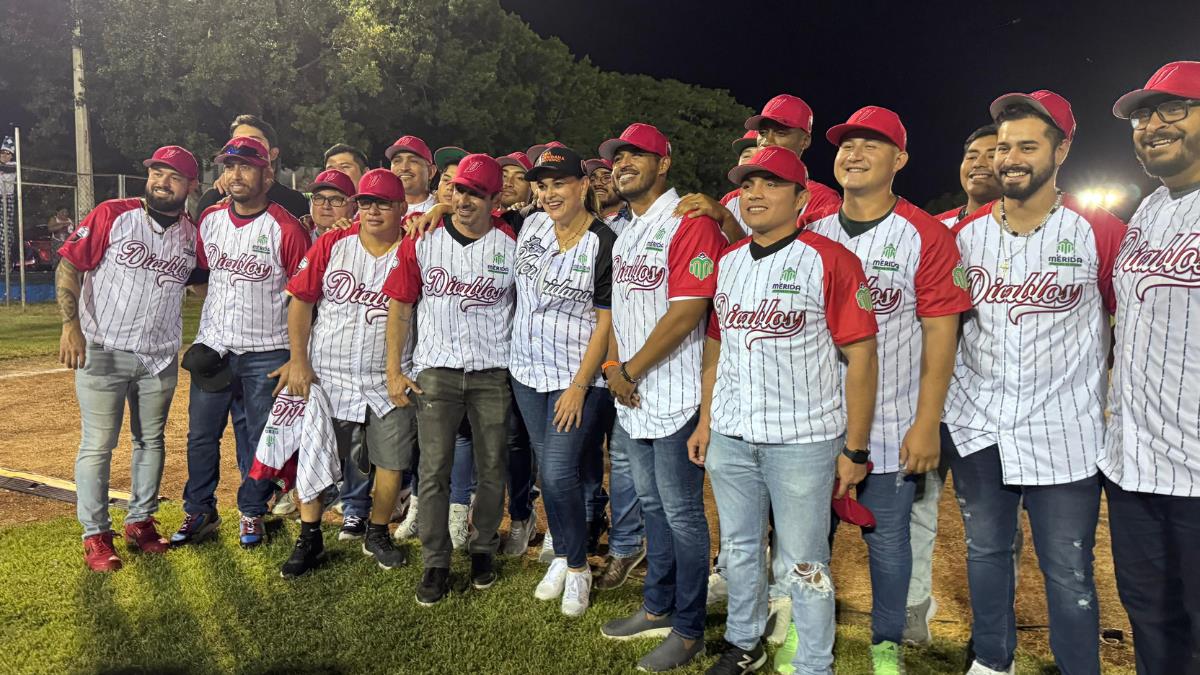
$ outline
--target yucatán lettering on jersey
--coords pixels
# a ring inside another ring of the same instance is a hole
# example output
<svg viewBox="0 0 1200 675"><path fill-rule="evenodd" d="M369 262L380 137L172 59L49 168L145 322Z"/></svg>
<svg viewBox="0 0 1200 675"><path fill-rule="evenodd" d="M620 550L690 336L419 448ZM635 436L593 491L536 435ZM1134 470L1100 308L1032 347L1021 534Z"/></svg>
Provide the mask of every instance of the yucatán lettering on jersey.
<svg viewBox="0 0 1200 675"><path fill-rule="evenodd" d="M456 230L448 215L422 239L404 238L398 250L399 262L384 284L384 294L400 302L416 304L416 332L418 337L413 354L411 378L426 368L447 368L470 371L509 367L510 335L514 301L513 285L516 242L511 229L501 220L493 218L493 227L481 238L472 240Z"/></svg>
<svg viewBox="0 0 1200 675"><path fill-rule="evenodd" d="M1099 459L1102 472L1125 490L1185 497L1200 497L1200 189L1174 199L1167 188L1162 186L1144 200L1132 218L1119 250L1114 271L1114 287L1117 303L1113 376L1109 398L1110 412L1106 453Z"/></svg>
<svg viewBox="0 0 1200 675"><path fill-rule="evenodd" d="M845 433L846 421L838 347L877 334L877 322L871 308L871 296L858 259L843 246L811 231L799 231L767 249L765 257L755 258L751 237L732 245L720 258L713 312L707 336L722 341L711 407L711 430L752 443L793 444L832 440Z"/></svg>
<svg viewBox="0 0 1200 675"><path fill-rule="evenodd" d="M668 310L671 301L698 298L712 298L716 290L715 263L726 242L716 222L710 218L682 218L672 215L681 198L673 188L658 198L644 214L635 217L618 237L613 249L612 318L620 360L628 360L644 346L651 332ZM653 439L671 435L684 426L699 408L701 359L706 322L702 321L674 351L646 372L638 386L641 401L639 407L616 406L620 423L632 438Z"/></svg>
<svg viewBox="0 0 1200 675"><path fill-rule="evenodd" d="M333 415L337 419L360 423L365 421L368 406L381 418L394 408L387 391L385 338L389 298L382 291L383 284L399 261L394 248L376 258L362 245L358 223L345 230L333 230L320 237L306 255L296 274L288 283L287 290L295 298L316 305L317 311L309 342L310 359L314 371L329 396ZM412 334L402 349L403 372L411 371Z"/></svg>
<svg viewBox="0 0 1200 675"><path fill-rule="evenodd" d="M517 241L515 260L516 308L513 324L510 369L512 376L521 383L540 392L566 390L580 369L587 347L596 327L596 309L610 309L612 250L617 236L602 222L595 219L579 241L568 251L560 252L554 222L543 211L526 218ZM604 386L602 377L596 373L594 386Z"/></svg>
<svg viewBox="0 0 1200 675"><path fill-rule="evenodd" d="M842 200L837 191L816 181L808 180L805 186L810 195L809 200L801 212L801 221L809 221L821 218L837 212L841 208ZM750 230L744 221L740 208L740 188L729 192L719 200L732 213L745 235L749 236Z"/></svg>
<svg viewBox="0 0 1200 675"><path fill-rule="evenodd" d="M1041 228L1028 237L1015 237L1003 231L987 207L954 227L974 308L967 313L944 416L959 452L964 456L998 443L1006 485L1052 485L1076 481L1096 474L1098 453L1105 443L1103 414L1107 372L1109 318L1116 306L1111 282L1114 261L1125 226L1117 218L1100 209L1085 210L1069 195Z"/></svg>
<svg viewBox="0 0 1200 675"><path fill-rule="evenodd" d="M900 198L890 214L868 231L854 237L849 236L836 213L809 225L809 229L845 246L861 260L879 328L878 341L879 383L870 440L874 474L900 471L900 446L916 417L923 350L922 319L958 314L971 308L964 271L953 234L942 224L906 200Z"/></svg>
<svg viewBox="0 0 1200 675"><path fill-rule="evenodd" d="M202 214L200 224L201 254L210 269L208 288L195 341L223 353L230 351L237 353L288 349L285 287L288 280L297 270L311 242L309 232L280 205L271 202L264 211L251 218L242 218L234 213L232 204L212 206Z"/></svg>
<svg viewBox="0 0 1200 675"><path fill-rule="evenodd" d="M182 329L181 309L185 283L193 269L204 264L202 258L198 259L197 228L185 212L174 225L164 229L149 214L142 199L107 200L95 208L60 249L60 254L80 271L84 272L80 300L80 326L88 341L110 349L132 352L150 373L158 374L168 367L180 349Z"/></svg>

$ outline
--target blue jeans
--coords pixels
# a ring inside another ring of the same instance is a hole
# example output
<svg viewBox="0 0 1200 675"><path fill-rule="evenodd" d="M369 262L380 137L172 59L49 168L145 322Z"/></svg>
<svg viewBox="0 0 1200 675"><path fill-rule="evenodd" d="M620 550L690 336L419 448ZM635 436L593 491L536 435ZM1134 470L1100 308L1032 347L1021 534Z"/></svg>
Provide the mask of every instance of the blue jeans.
<svg viewBox="0 0 1200 675"><path fill-rule="evenodd" d="M913 562L910 534L910 518L917 482L924 479L924 475L903 477L897 472L877 474L870 474L855 488L858 501L872 512L876 521L876 527L863 530L863 538L867 545L872 594L872 644L890 641L898 644L902 641L906 620L907 597ZM834 515L834 528L838 520Z"/></svg>
<svg viewBox="0 0 1200 675"><path fill-rule="evenodd" d="M992 446L963 458L952 449L950 467L963 519L967 548L967 568L973 618L972 636L977 662L995 670L1005 670L1012 663L1016 642L1014 595L1013 545L1021 499L1029 516L1035 549L1045 582L1050 630L1050 646L1062 675L1098 674L1100 670L1098 649L1099 617L1093 574L1093 551L1099 512L1100 486L1099 475L1071 483L1042 486L1004 485L998 447Z"/></svg>
<svg viewBox="0 0 1200 675"><path fill-rule="evenodd" d="M533 511L533 489L536 482L537 469L531 445L531 439L521 412L514 396L513 404L510 409L510 416L508 422L508 447L509 451L507 488L508 496L508 510L511 521L522 521L530 518Z"/></svg>
<svg viewBox="0 0 1200 675"><path fill-rule="evenodd" d="M1117 586L1121 600L1132 625L1138 674L1143 675L1165 673L1200 674L1200 577L1196 572L1200 567L1200 498L1125 491L1107 479L1105 485Z"/></svg>
<svg viewBox="0 0 1200 675"><path fill-rule="evenodd" d="M538 392L513 378L513 393L528 432L531 447L539 465L543 498L556 554L566 557L569 566L576 569L587 567L587 544L588 536L587 505L593 494L587 492L584 476L594 464L594 456L602 451L595 439L600 437L601 408L605 403L602 388L590 387L584 397L580 426L562 433L554 427L555 407L565 390Z"/></svg>
<svg viewBox="0 0 1200 675"><path fill-rule="evenodd" d="M473 448L469 425L464 422L459 434L455 437L454 455L452 467L450 487L450 504L469 505L471 497L476 487L476 480L474 464ZM416 479L415 469L412 478L412 495L419 498L419 483ZM414 470L419 461L419 446L414 451Z"/></svg>
<svg viewBox="0 0 1200 675"><path fill-rule="evenodd" d="M343 505L343 516L348 517L352 516L367 519L370 513L372 501L371 494L373 479L373 469L367 473L362 472L354 458L348 457L342 461L343 478L340 489L339 495Z"/></svg>
<svg viewBox="0 0 1200 675"><path fill-rule="evenodd" d="M187 451L188 476L183 495L185 512L193 514L216 511L215 491L219 481L220 442L229 418L233 417L237 462L241 478L237 499L238 510L245 516L260 517L266 513L267 501L275 490L275 484L268 480L257 480L248 477L260 436L268 420L274 399L272 392L276 381L267 375L285 364L290 356L287 350L228 354L233 376L231 387L219 392L204 392L193 383L190 390L188 444Z"/></svg>
<svg viewBox="0 0 1200 675"><path fill-rule="evenodd" d="M835 599L830 567L829 535L833 481L842 438L817 443L784 445L753 444L712 432L705 464L710 478L720 518L729 592L725 639L739 648L749 649L758 643L765 629L768 616L768 583L765 547L769 511L773 510L777 524L775 547L788 572L782 582L793 600L792 617L800 640L792 664L799 674L831 674L835 628Z"/></svg>
<svg viewBox="0 0 1200 675"><path fill-rule="evenodd" d="M613 440L613 433L615 426L615 405L612 400L611 393L606 390L608 411L606 431L609 439L608 447L609 457L609 505L611 512L611 521L608 535L609 553L616 558L626 558L631 557L642 551L645 532L641 507L634 484L631 466L625 450L614 445Z"/></svg>
<svg viewBox="0 0 1200 675"><path fill-rule="evenodd" d="M673 614L672 630L685 639L699 639L703 637L706 609L708 562L710 540L703 500L704 470L688 460L686 442L698 422L694 415L681 429L669 436L656 439L632 439L618 421L614 426L612 446L628 456L632 475L644 517L647 537L647 569L643 593L645 611L658 616Z"/></svg>

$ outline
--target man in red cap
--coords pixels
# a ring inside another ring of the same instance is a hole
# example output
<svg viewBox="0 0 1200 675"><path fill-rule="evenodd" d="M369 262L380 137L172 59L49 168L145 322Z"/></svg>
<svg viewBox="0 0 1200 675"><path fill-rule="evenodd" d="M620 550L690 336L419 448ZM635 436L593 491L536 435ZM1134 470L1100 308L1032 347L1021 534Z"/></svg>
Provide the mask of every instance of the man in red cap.
<svg viewBox="0 0 1200 675"><path fill-rule="evenodd" d="M391 171L400 178L403 183L409 213L423 213L428 211L437 203L435 195L430 190L435 167L434 157L427 144L420 138L410 135L403 135L385 150L385 157L390 163Z"/></svg>
<svg viewBox="0 0 1200 675"><path fill-rule="evenodd" d="M866 475L866 466L842 448L866 449L876 392L876 321L859 261L848 249L816 233L796 229L796 222L808 199L806 167L791 150L770 146L728 172L729 181L740 186L742 215L754 234L727 249L719 259L715 300L704 349L700 421L687 443L691 461L708 470L721 520L729 589L725 637L730 647L708 673L750 673L767 661L762 640L768 617L765 542L769 508L784 527L776 529L774 550L784 562L797 630L791 656L774 670L812 673L829 672L833 664L835 598L831 574L828 526L835 475L840 479L839 497Z"/></svg>
<svg viewBox="0 0 1200 675"><path fill-rule="evenodd" d="M272 175L268 150L259 140L237 136L224 146L213 162L221 164L231 202L215 204L200 217L200 255L211 271L197 335L182 364L192 373L189 407L188 479L184 489L184 522L171 539L173 546L195 543L214 533L219 523L215 493L219 478L220 444L228 420L232 414L241 484L238 491L240 542L246 549L260 545L264 538L263 517L274 483L249 477L257 444L269 417L276 392L286 384L288 353L286 281L295 273L311 241L309 233L293 215L267 197Z"/></svg>
<svg viewBox="0 0 1200 675"><path fill-rule="evenodd" d="M355 188L352 178L340 170L329 169L320 173L309 186L311 210L310 215L316 237L326 233L338 223L343 223L348 227L354 212L354 202Z"/></svg>
<svg viewBox="0 0 1200 675"><path fill-rule="evenodd" d="M908 162L906 130L896 112L869 105L855 112L846 123L829 128L825 138L837 148L833 173L843 189L843 202L838 212L811 223L807 228L847 247L857 256L864 270L879 331L879 385L869 446L848 448L848 452L867 451L874 468L857 488L857 499L873 513L876 525L862 534L868 546L872 594L872 660L876 674L903 672L900 646L906 622L906 603L912 563L909 520L918 478L939 465L941 415L954 365L960 313L970 309L965 273L952 233L939 221L893 192L894 177Z"/></svg>
<svg viewBox="0 0 1200 675"><path fill-rule="evenodd" d="M457 430L464 418L469 420L473 435L477 487L474 517L476 535L470 542L471 584L481 591L495 583L494 559L500 541L498 531L503 512L508 448L506 443L511 393L508 380L509 336L514 304L515 237L506 224L492 216L501 186L501 169L497 162L484 154L472 154L461 159L455 179L454 210L423 238L404 238L398 252L399 263L382 288L389 298L387 375L389 396L398 407L408 406L414 393L420 405L417 412L421 458L419 464L421 507L418 519L425 571L416 591L416 601L425 607L440 602L449 591L452 544L448 527L450 476ZM410 365L403 357L403 349L415 329L417 340Z"/></svg>
<svg viewBox="0 0 1200 675"><path fill-rule="evenodd" d="M394 253L402 231L400 225L407 207L401 180L386 169L373 169L361 178L355 200L360 210L357 224L322 237L308 252L298 271L286 286L292 299L288 311L290 350L288 393L308 399L311 385L317 381L329 401L338 451L344 464L353 464L361 475L374 468L373 499L362 548L381 568L391 569L407 562L406 552L394 546L387 529L401 485L404 470L410 466L416 440L415 405L398 406L388 397L385 346L388 299L382 292L383 283L399 261ZM292 555L281 569L283 577L304 575L325 560L320 528L322 504L319 498L300 505L301 532ZM411 338L401 349L401 358L411 358ZM347 511L346 522L358 515Z"/></svg>
<svg viewBox="0 0 1200 675"><path fill-rule="evenodd" d="M1104 408L1111 317L1116 305L1112 284L1113 266L1125 226L1100 208L1087 208L1056 188L1056 174L1069 152L1076 124L1069 103L1056 93L1044 90L1000 96L989 108L999 128L995 162L1002 198L954 226L973 306L963 323L960 349L943 416L947 436L945 444L966 533L975 658L970 675L1012 672L1015 643L1013 544L1021 502L1028 515L1047 594L1051 649L1063 673L1099 673L1099 618L1093 576L1093 551L1100 501L1098 458L1104 446Z"/></svg>
<svg viewBox="0 0 1200 675"><path fill-rule="evenodd" d="M648 571L644 585L644 602L631 616L606 623L601 632L608 638L623 639L666 635L664 642L637 663L640 669L656 672L682 666L704 653L705 598L710 537L703 502L703 470L687 460L686 441L697 424L700 401L699 376L704 324L715 288L714 265L726 241L712 218L678 216L679 195L666 184L672 160L670 142L655 126L634 122L617 138L606 141L598 148L602 158L612 161L618 191L629 203L634 217L618 238L613 251L612 321L614 335L602 370L619 405L610 448L627 455L645 521L648 544Z"/></svg>
<svg viewBox="0 0 1200 675"><path fill-rule="evenodd" d="M164 427L177 382L177 355L181 345L181 307L186 283L203 283L203 257L197 251L197 229L185 210L187 197L197 186L198 166L193 154L178 146L164 146L143 163L148 169L144 198L107 200L96 207L58 251L62 257L56 272L56 291L63 324L59 360L74 372L82 426L81 440L76 464L77 516L84 529L84 559L90 570L104 572L120 569L121 561L113 547L108 498L110 464L121 426L126 402L131 406L132 441L131 497L123 531L129 548L155 554L165 552L169 543L157 533L155 517L164 458Z"/></svg>
<svg viewBox="0 0 1200 675"><path fill-rule="evenodd" d="M1131 121L1134 152L1145 171L1163 184L1136 209L1117 258L1114 277L1117 306L1113 374L1106 451L1101 457L1118 590L1133 629L1138 673L1200 673L1200 466L1200 333L1188 327L1188 317L1200 316L1200 136L1200 62L1171 62L1157 71L1144 86L1121 97L1112 108L1116 116Z"/></svg>
<svg viewBox="0 0 1200 675"><path fill-rule="evenodd" d="M502 177L503 181L500 196L498 211L505 211L524 206L531 198L530 183L525 179L525 174L533 165L525 155L525 153L517 151L496 159L502 168Z"/></svg>

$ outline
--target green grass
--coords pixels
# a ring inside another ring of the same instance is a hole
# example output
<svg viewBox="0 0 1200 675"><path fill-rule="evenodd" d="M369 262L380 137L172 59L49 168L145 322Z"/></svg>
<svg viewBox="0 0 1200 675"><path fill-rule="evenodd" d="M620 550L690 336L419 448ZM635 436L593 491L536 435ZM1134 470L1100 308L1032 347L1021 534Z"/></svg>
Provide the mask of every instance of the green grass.
<svg viewBox="0 0 1200 675"><path fill-rule="evenodd" d="M363 556L357 544L338 543L332 525L324 533L332 562L306 578L289 581L280 578L278 568L288 556L298 526L290 522L259 550L243 551L237 545L232 511L227 513L219 540L159 557L130 554L118 543L126 568L112 575L90 574L82 564L78 525L69 518L0 529L0 659L6 673L537 673L629 673L638 658L655 644L651 641L611 642L598 633L603 621L632 612L640 604L640 585L632 581L616 591L594 594L592 608L579 620L560 616L557 603L536 601L531 595L545 568L532 559L502 559L501 580L488 591L460 591L433 609L416 606L412 595L421 571L416 563L396 571L383 571ZM869 631L858 616L854 624L838 626L837 669L840 674L869 673ZM907 652L909 674L961 672L962 646L938 640L931 648ZM706 635L710 656L686 673L700 673L714 662L721 643L723 615L710 615ZM177 505L163 507L164 528L176 526L182 517ZM1018 673L1040 672L1046 664L1021 655ZM455 554L455 577L465 579L469 563L462 554Z"/></svg>
<svg viewBox="0 0 1200 675"><path fill-rule="evenodd" d="M0 361L51 356L58 353L62 325L56 305L52 303L28 304L23 311L17 303L7 307L0 305ZM196 333L202 301L194 296L188 296L184 304L184 344L188 343Z"/></svg>

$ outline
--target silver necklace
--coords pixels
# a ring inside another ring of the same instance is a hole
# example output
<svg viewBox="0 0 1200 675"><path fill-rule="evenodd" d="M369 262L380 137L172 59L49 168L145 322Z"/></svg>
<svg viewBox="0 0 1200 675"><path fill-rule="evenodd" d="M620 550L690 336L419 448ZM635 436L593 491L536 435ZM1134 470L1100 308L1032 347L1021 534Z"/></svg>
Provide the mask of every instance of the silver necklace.
<svg viewBox="0 0 1200 675"><path fill-rule="evenodd" d="M1011 266L1011 261L1018 253L1022 253L1028 246L1030 238L1044 227L1054 213L1061 207L1064 193L1060 190L1056 190L1056 199L1054 204L1040 223L1028 232L1020 233L1014 231L1008 223L1005 205L1005 198L1001 198L999 204L1001 230L1013 237L1025 239L1024 245L1018 250L1007 252L1006 237L1001 237L1001 258L997 266L1001 273L1007 273Z"/></svg>

